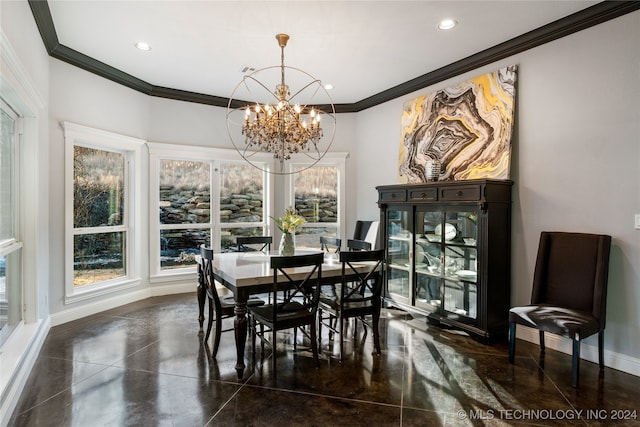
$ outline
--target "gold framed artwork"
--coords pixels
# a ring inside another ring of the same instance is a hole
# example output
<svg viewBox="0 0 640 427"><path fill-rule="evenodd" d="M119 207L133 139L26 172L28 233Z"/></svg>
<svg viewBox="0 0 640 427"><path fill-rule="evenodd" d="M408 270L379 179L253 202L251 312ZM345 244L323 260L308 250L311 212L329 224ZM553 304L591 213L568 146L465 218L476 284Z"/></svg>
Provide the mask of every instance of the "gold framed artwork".
<svg viewBox="0 0 640 427"><path fill-rule="evenodd" d="M477 77L465 82L410 100L404 104L401 123L402 129L398 170L399 182L412 183L435 181L481 179L510 179L511 144L514 116L517 65L512 65Z"/></svg>

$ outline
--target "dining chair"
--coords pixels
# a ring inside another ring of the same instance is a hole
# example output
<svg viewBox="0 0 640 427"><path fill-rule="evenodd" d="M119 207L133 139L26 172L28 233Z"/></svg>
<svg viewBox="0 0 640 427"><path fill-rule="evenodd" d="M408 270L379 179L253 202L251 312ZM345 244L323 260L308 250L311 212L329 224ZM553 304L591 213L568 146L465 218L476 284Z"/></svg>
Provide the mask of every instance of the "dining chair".
<svg viewBox="0 0 640 427"><path fill-rule="evenodd" d="M371 327L373 331L374 343L376 354L381 354L379 334L379 322L381 307L381 295L383 282L384 264L384 249L369 251L358 251L340 252L339 259L342 264L342 279L339 294L335 296L321 295L318 311L319 325L318 337L322 338L322 324L329 327L329 337L331 341L335 332L340 335L340 360L343 360L343 349L345 321L350 318L359 319L364 325L364 333L366 338L366 323L365 316L372 315ZM368 268L363 272L358 270L361 263L367 263ZM320 339L317 346L321 347ZM329 315L323 318L323 314Z"/></svg>
<svg viewBox="0 0 640 427"><path fill-rule="evenodd" d="M212 357L216 357L220 341L222 329L222 320L234 316L235 308L235 301L234 296L220 297L213 274L213 260L214 256L213 249L200 245L201 264L199 266L209 305L207 330L203 341L207 343L211 332L215 314L215 321L216 325L212 353ZM263 300L255 297L250 297L247 303L247 307L255 307L265 304ZM234 330L228 329L224 331Z"/></svg>
<svg viewBox="0 0 640 427"><path fill-rule="evenodd" d="M530 305L511 308L509 312L509 363L514 364L516 324L538 329L541 353L545 351L544 332L570 338L573 344L572 355L572 385L575 389L579 385L580 340L598 333L599 368L604 370L604 357L603 352L609 260L611 237L607 235L559 232L541 232L534 274L531 301Z"/></svg>
<svg viewBox="0 0 640 427"><path fill-rule="evenodd" d="M237 252L260 252L268 254L271 249L271 246L273 242L273 236L238 236L236 239ZM271 293L260 294L261 299L266 297L268 303L272 302L271 301Z"/></svg>
<svg viewBox="0 0 640 427"><path fill-rule="evenodd" d="M375 249L379 247L377 242L378 238L379 221L363 220L357 220L354 230L353 239L356 240L361 240L369 242L371 244L373 249Z"/></svg>
<svg viewBox="0 0 640 427"><path fill-rule="evenodd" d="M268 252L271 250L271 246L273 242L273 236L238 236L236 239L237 248L238 248L237 252L248 252L253 251Z"/></svg>
<svg viewBox="0 0 640 427"><path fill-rule="evenodd" d="M320 236L320 246L322 251L329 253L339 253L341 248L341 239L336 237Z"/></svg>
<svg viewBox="0 0 640 427"><path fill-rule="evenodd" d="M276 335L277 331L288 329L294 329L294 352L296 348L296 330L305 326L309 327L309 338L311 342L311 348L316 366L319 367L316 328L317 312L322 274L323 253L314 254L272 257L270 265L273 272L272 292L277 296L272 304L249 307L253 322L252 335L252 350L255 354L255 346L256 334L260 337L262 350L264 355L265 332L271 331L272 363L274 373L276 368ZM256 323L260 323L260 332L257 331Z"/></svg>
<svg viewBox="0 0 640 427"><path fill-rule="evenodd" d="M372 248L372 244L369 242L362 240L352 239L348 239L347 242L347 248L351 251L360 251L358 250L370 251Z"/></svg>

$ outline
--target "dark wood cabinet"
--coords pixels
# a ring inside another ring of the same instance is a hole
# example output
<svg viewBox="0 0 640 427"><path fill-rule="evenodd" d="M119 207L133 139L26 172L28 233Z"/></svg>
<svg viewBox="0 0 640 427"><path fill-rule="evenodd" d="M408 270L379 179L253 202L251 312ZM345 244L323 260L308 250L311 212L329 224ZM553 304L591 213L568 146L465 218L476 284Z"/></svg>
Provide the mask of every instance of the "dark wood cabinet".
<svg viewBox="0 0 640 427"><path fill-rule="evenodd" d="M512 181L494 180L469 180L382 186L377 187L381 221L381 241L386 250L387 264L385 299L388 304L426 314L431 323L446 325L466 331L481 341L488 342L496 338L506 336L510 303L510 263L511 195Z"/></svg>

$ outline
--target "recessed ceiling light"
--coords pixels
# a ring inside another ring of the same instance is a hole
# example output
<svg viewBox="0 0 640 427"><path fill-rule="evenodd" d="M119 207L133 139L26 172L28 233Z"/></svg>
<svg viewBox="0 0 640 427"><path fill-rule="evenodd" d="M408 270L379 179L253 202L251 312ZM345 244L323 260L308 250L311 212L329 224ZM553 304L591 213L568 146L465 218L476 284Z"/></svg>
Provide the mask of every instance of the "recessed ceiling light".
<svg viewBox="0 0 640 427"><path fill-rule="evenodd" d="M324 85L324 88L327 90L331 90L333 89L333 85L331 84L328 84Z"/></svg>
<svg viewBox="0 0 640 427"><path fill-rule="evenodd" d="M145 51L149 51L151 50L151 46L148 43L144 42L137 42L136 44L135 42L135 47L140 50Z"/></svg>
<svg viewBox="0 0 640 427"><path fill-rule="evenodd" d="M448 30L453 28L457 25L457 21L456 21L452 19L444 19L438 24L438 28L442 30Z"/></svg>

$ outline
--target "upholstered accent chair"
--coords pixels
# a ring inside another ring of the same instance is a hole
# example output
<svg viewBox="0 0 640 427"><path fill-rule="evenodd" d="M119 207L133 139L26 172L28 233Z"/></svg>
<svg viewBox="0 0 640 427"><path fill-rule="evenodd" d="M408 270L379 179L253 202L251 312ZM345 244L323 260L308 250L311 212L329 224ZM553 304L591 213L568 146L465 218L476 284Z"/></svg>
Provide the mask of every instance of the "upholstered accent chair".
<svg viewBox="0 0 640 427"><path fill-rule="evenodd" d="M609 260L611 237L607 235L560 232L541 232L534 275L531 304L526 306L511 308L509 312L509 362L514 364L516 324L538 329L539 333L541 352L545 350L544 336L545 332L570 338L573 343L572 366L572 387L579 387L580 340L598 333L599 365L604 370L604 357L603 352Z"/></svg>

